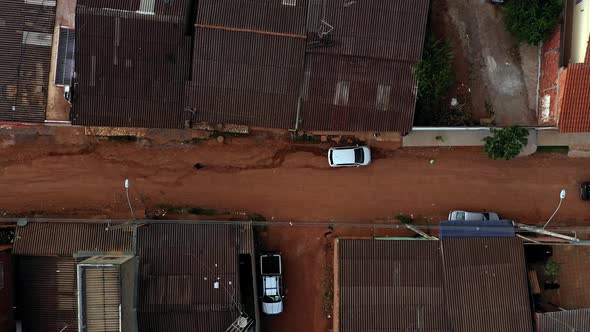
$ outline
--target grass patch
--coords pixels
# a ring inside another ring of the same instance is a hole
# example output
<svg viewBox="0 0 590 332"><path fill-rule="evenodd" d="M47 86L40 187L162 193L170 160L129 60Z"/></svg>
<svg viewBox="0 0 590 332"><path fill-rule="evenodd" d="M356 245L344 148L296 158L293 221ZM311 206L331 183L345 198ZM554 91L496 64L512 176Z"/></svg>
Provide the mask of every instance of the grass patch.
<svg viewBox="0 0 590 332"><path fill-rule="evenodd" d="M267 224L262 226L253 226L254 243L256 251L261 252L267 251L266 250L265 245L265 241L268 235L268 228Z"/></svg>
<svg viewBox="0 0 590 332"><path fill-rule="evenodd" d="M566 154L570 151L568 146L538 146L536 152L537 153L555 153Z"/></svg>
<svg viewBox="0 0 590 332"><path fill-rule="evenodd" d="M310 135L306 134L302 134L304 135L296 135L292 137L292 139L294 142L305 143L316 143L321 141L321 137L319 136Z"/></svg>
<svg viewBox="0 0 590 332"><path fill-rule="evenodd" d="M333 305L334 303L334 269L332 264L328 262L323 272L323 279L321 283L322 291L322 308L325 315L332 317L334 313ZM333 249L332 245L328 243L325 249L329 251Z"/></svg>
<svg viewBox="0 0 590 332"><path fill-rule="evenodd" d="M209 216L226 214L227 212L214 209L210 209L198 207L186 206L176 206L164 204L159 204L158 208L166 212L166 214L183 214L206 215L211 215Z"/></svg>
<svg viewBox="0 0 590 332"><path fill-rule="evenodd" d="M399 214L400 215L396 215L394 218L404 224L413 224L415 220L411 216Z"/></svg>
<svg viewBox="0 0 590 332"><path fill-rule="evenodd" d="M225 138L245 137L247 137L251 135L248 133L243 133L227 132L223 132L216 130L212 132L211 137L214 138L221 136Z"/></svg>
<svg viewBox="0 0 590 332"><path fill-rule="evenodd" d="M189 142L188 140L188 143L193 144L199 144L208 140L206 138L202 138L194 137L196 138L192 138Z"/></svg>
<svg viewBox="0 0 590 332"><path fill-rule="evenodd" d="M32 210L30 211L29 211L27 215L37 216L40 215L46 215L47 213L47 211L43 210Z"/></svg>
<svg viewBox="0 0 590 332"><path fill-rule="evenodd" d="M266 221L266 219L263 215L256 213L251 213L253 214L249 214L248 217L250 221Z"/></svg>
<svg viewBox="0 0 590 332"><path fill-rule="evenodd" d="M128 135L124 136L109 136L106 138L110 141L117 142L135 142L139 139L135 136Z"/></svg>
<svg viewBox="0 0 590 332"><path fill-rule="evenodd" d="M563 6L563 0L513 0L506 3L505 10L505 20L506 28L518 41L527 43L536 46L547 38L553 30L555 26L559 21Z"/></svg>

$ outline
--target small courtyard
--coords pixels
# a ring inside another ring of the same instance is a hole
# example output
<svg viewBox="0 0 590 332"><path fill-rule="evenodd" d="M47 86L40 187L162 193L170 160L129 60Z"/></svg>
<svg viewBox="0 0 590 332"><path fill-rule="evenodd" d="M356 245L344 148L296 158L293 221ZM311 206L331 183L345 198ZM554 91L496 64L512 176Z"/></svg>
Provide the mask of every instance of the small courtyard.
<svg viewBox="0 0 590 332"><path fill-rule="evenodd" d="M470 114L473 120L471 125L496 126L518 125L523 126L537 126L536 110L538 66L538 48L518 43L505 28L503 7L492 4L485 0L433 0L431 4L430 29L434 35L447 41L450 45L454 56L453 63L455 82L448 95L448 105Z"/></svg>

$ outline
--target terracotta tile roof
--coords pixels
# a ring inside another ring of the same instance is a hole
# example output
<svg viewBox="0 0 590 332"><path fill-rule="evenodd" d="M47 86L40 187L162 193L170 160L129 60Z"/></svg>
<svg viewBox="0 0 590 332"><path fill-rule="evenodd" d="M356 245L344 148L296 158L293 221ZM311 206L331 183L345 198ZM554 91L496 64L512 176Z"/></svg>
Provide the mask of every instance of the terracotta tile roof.
<svg viewBox="0 0 590 332"><path fill-rule="evenodd" d="M563 86L561 84L560 99L560 108L558 125L560 132L568 133L569 132L590 132L590 64L571 64L562 74L566 75Z"/></svg>

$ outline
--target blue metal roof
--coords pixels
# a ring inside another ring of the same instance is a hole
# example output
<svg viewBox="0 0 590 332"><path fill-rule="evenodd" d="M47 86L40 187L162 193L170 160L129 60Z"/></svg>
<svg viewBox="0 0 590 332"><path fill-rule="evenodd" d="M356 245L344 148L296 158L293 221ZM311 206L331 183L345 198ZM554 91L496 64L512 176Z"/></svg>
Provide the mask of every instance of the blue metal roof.
<svg viewBox="0 0 590 332"><path fill-rule="evenodd" d="M512 220L500 220L498 221L444 221L440 223L440 239L451 238L470 238L493 237L514 237L515 233Z"/></svg>

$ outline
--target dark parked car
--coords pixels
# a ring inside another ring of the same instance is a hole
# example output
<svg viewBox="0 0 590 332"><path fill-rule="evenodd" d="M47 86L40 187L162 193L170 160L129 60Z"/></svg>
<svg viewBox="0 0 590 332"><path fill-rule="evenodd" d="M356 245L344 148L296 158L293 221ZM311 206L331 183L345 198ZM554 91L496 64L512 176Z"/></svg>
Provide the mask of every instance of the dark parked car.
<svg viewBox="0 0 590 332"><path fill-rule="evenodd" d="M581 197L582 200L590 200L590 182L585 182L580 185Z"/></svg>

